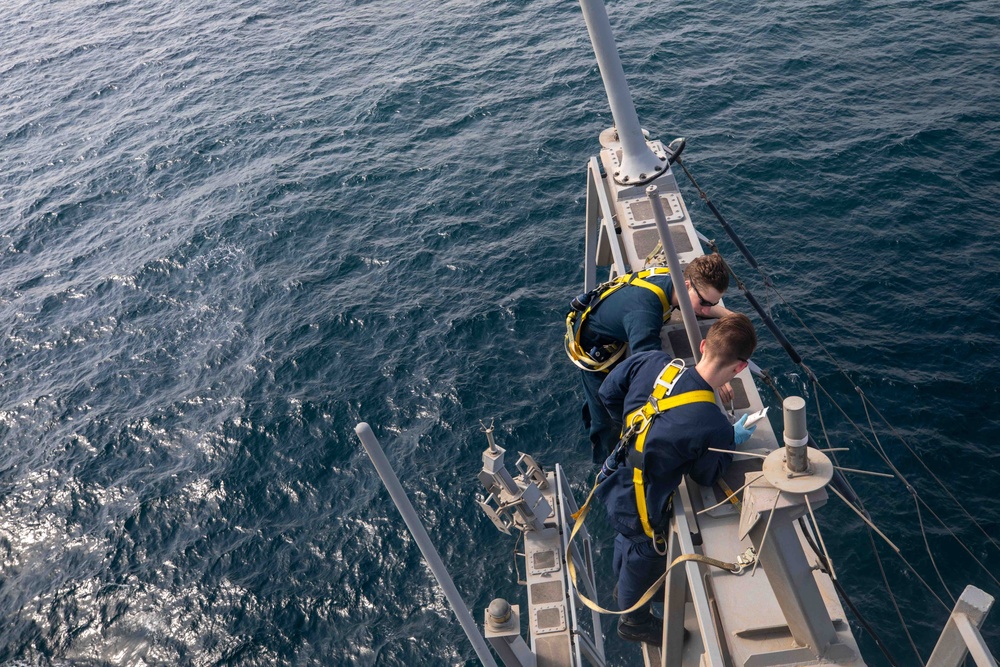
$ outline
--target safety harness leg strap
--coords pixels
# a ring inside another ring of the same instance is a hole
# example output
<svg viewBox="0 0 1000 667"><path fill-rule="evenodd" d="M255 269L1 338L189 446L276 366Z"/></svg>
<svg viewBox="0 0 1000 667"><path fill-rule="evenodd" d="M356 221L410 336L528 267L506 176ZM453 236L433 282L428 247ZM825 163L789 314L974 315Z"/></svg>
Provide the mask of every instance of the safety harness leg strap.
<svg viewBox="0 0 1000 667"><path fill-rule="evenodd" d="M577 596L584 605L598 613L612 615L622 615L632 613L639 610L655 596L661 585L665 582L667 575L674 566L685 562L694 561L729 571L734 574L741 574L747 565L746 561L732 563L719 560L698 554L681 554L671 562L664 572L633 606L625 610L612 610L604 608L588 598L580 591L578 584L577 573L572 551L572 544L588 513L597 484L595 484L584 504L578 512L573 514L574 526L567 543L565 557L573 588Z"/></svg>

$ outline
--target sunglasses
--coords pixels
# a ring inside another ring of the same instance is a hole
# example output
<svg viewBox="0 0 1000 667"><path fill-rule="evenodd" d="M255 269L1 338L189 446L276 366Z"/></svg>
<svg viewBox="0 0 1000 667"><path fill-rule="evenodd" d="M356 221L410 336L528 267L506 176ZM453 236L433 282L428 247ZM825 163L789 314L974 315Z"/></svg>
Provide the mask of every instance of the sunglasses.
<svg viewBox="0 0 1000 667"><path fill-rule="evenodd" d="M713 307L719 303L718 301L714 302L711 302L707 300L702 296L695 283L692 280L691 285L699 299L700 305L703 307Z"/></svg>

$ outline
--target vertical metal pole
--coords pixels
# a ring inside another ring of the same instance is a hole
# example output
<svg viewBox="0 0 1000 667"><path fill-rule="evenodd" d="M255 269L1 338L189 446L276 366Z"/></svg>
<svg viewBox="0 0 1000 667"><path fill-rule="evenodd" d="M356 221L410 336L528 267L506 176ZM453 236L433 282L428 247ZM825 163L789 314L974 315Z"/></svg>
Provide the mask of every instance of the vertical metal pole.
<svg viewBox="0 0 1000 667"><path fill-rule="evenodd" d="M422 553L424 558L445 594L462 627L469 639L482 663L487 667L498 667L468 608L465 604L452 579L401 485L368 423L362 422L357 425L355 430L383 483Z"/></svg>
<svg viewBox="0 0 1000 667"><path fill-rule="evenodd" d="M619 173L615 174L615 180L622 184L640 184L658 175L665 170L666 162L655 155L646 143L627 83L603 0L579 0L599 66L623 152L622 161Z"/></svg>
<svg viewBox="0 0 1000 667"><path fill-rule="evenodd" d="M674 245L658 193L658 189L655 185L651 185L646 188L647 196L651 204L656 225L667 260L670 272L673 289L683 316L683 321L695 362L701 359L700 346L702 338L695 314L689 298L678 256Z"/></svg>
<svg viewBox="0 0 1000 667"><path fill-rule="evenodd" d="M588 203L591 192L596 196L599 207L599 215L601 219L601 234L605 237L611 252L614 275L621 275L628 272L614 223L614 215L600 171L599 163L596 157L591 157L588 168L590 179L594 186L593 190L588 190ZM594 254L595 262L600 261L600 237L596 241L598 251Z"/></svg>
<svg viewBox="0 0 1000 667"><path fill-rule="evenodd" d="M596 160L592 158L587 170L587 189L586 210L585 241L584 292L589 292L597 286L597 275L598 249L600 241L601 228L600 224L601 208L600 200L597 189L604 187L600 180L600 173L596 166Z"/></svg>
<svg viewBox="0 0 1000 667"><path fill-rule="evenodd" d="M759 520L747 533L758 553L758 561L766 574L793 638L798 645L807 647L817 658L823 656L838 637L811 566L805 555L793 522L804 510L801 494L790 493L784 494L774 487L756 487L752 485L745 490L743 504L744 512L756 507L760 513L770 512L766 527ZM765 509L772 505L772 498L780 495L783 502L773 510ZM767 546L762 546L765 531L767 535Z"/></svg>
<svg viewBox="0 0 1000 667"><path fill-rule="evenodd" d="M486 435L488 442L489 453L495 455L499 452L493 435L494 427L492 421L489 427L484 427L483 431Z"/></svg>
<svg viewBox="0 0 1000 667"><path fill-rule="evenodd" d="M807 450L808 436L806 425L805 400L797 396L790 396L783 400L784 432L783 437L785 445L786 463L788 470L799 473L806 472L808 465L808 454Z"/></svg>

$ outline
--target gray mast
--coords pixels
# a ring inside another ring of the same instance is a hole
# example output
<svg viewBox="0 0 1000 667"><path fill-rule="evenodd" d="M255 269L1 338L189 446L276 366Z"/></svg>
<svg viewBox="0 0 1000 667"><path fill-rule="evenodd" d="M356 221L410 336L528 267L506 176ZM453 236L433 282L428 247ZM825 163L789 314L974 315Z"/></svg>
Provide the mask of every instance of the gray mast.
<svg viewBox="0 0 1000 667"><path fill-rule="evenodd" d="M625 77L603 0L580 0L584 16L603 80L623 153L620 170L613 175L617 183L633 185L641 184L659 175L666 167L665 161L658 157L647 145Z"/></svg>

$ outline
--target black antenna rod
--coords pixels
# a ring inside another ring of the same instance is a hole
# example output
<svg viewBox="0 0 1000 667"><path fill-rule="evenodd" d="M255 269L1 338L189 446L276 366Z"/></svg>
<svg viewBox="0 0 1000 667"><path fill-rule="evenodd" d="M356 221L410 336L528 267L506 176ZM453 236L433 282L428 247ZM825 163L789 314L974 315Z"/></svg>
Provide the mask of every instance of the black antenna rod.
<svg viewBox="0 0 1000 667"><path fill-rule="evenodd" d="M766 288L771 286L770 278L761 271L755 258L749 249L702 189L683 163L680 157L680 152L684 146L684 139L678 139L671 143L667 150L670 154L670 160L680 165L686 175L697 190L701 198L707 205L749 264L762 275ZM736 280L738 287L780 345L783 347L794 363L802 367L810 378L814 377L811 370L804 364L801 357L756 298L727 263L730 272Z"/></svg>

